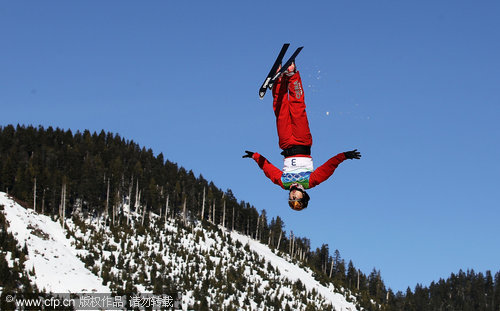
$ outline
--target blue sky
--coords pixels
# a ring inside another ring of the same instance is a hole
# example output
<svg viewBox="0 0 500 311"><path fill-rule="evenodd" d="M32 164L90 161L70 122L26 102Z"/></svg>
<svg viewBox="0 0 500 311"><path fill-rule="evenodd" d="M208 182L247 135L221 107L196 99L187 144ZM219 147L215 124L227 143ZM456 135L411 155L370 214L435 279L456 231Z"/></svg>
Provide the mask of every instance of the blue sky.
<svg viewBox="0 0 500 311"><path fill-rule="evenodd" d="M231 189L236 197L285 220L286 231L310 238L314 247L326 243L368 274L374 267L380 269L386 285L397 291L443 278L460 269L500 271L500 163L500 77L499 2L491 1L314 1L307 3L300 1L150 1L144 2L120 1L8 1L0 5L0 124L32 124L76 130L109 131L122 135L211 180L222 189ZM304 83L309 120L314 141L313 156L316 167L338 152L359 148L363 160L343 162L331 179L311 191L310 208L299 213L287 208L287 194L268 180L253 161L241 158L244 150L259 151L278 167L282 165L270 95L259 101L258 89L283 42L291 42L291 48L306 46L296 61Z"/></svg>

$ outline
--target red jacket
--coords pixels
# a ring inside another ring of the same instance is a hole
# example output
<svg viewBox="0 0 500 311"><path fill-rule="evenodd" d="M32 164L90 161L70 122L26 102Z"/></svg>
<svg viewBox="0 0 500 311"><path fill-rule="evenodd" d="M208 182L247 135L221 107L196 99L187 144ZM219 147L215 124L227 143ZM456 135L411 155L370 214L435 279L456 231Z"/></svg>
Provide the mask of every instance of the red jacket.
<svg viewBox="0 0 500 311"><path fill-rule="evenodd" d="M326 162L311 173L309 177L309 186L305 188L312 188L318 185L329 178L334 172L337 167L341 163L346 159L344 153L340 153L335 156L331 158ZM272 164L263 156L258 153L254 153L252 157L257 163L267 177L274 183L285 189L282 178L283 172Z"/></svg>

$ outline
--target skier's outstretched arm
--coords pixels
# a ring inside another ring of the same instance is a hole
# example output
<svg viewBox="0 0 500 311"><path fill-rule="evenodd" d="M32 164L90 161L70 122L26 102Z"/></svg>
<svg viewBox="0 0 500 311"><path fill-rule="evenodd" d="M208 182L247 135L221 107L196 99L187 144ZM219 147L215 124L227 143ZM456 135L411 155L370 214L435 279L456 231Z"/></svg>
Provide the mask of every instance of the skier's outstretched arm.
<svg viewBox="0 0 500 311"><path fill-rule="evenodd" d="M309 182L310 188L311 188L321 183L329 178L334 172L340 163L347 159L361 159L361 154L356 149L354 150L340 153L333 157L329 159L329 160L319 167L311 174Z"/></svg>
<svg viewBox="0 0 500 311"><path fill-rule="evenodd" d="M245 158L250 158L254 159L259 166L264 172L264 173L271 181L277 185L278 185L283 188L283 184L281 180L282 175L282 171L269 162L266 158L258 153L256 153L249 151L244 151L247 153L242 157Z"/></svg>

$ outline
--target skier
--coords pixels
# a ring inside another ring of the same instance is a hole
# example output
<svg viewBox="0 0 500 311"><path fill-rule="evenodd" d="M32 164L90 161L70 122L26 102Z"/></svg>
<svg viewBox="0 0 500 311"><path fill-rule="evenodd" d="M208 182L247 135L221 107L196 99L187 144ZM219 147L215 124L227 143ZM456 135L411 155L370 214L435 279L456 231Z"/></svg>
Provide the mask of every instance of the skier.
<svg viewBox="0 0 500 311"><path fill-rule="evenodd" d="M279 138L279 145L282 150L281 154L284 158L284 166L283 171L274 166L263 156L256 152L246 151L242 158L253 158L272 182L289 191L289 206L293 209L299 211L307 207L310 198L305 189L313 188L331 176L340 163L347 159L360 159L361 155L357 149L337 154L315 170L313 168L313 163L311 155L312 138L307 117L303 89L299 71L296 70L294 61L276 81L272 88L273 98L273 108L275 113L277 130Z"/></svg>

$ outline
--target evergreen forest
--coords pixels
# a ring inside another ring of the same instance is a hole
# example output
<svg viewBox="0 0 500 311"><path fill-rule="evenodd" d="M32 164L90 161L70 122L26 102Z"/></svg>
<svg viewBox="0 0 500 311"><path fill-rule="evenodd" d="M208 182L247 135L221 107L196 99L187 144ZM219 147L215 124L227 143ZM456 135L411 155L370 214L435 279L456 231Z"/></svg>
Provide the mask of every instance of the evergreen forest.
<svg viewBox="0 0 500 311"><path fill-rule="evenodd" d="M425 286L418 284L412 289L395 293L385 284L380 271L374 268L370 273L365 273L356 268L352 261L342 258L339 251L330 248L326 243L314 249L308 237L298 237L284 230L285 224L279 216L269 218L265 210L260 211L249 202L239 201L230 190L219 189L214 183L169 160L162 154L155 155L152 150L112 133L102 131L98 133L86 130L82 132L39 126L7 125L0 128L0 190L16 198L22 205L54 218L69 218L75 213L92 216L105 216L112 225L123 216L124 205L138 213L172 214L186 222L199 221L216 225L245 234L278 251L288 255L314 271L317 279L326 282L332 281L336 286L348 289L355 295L362 306L368 310L485 310L500 311L500 273L467 271L462 271ZM26 275L7 267L5 260L0 251L0 287L13 288L22 284L29 286ZM15 247L12 236L6 232L4 220L0 217L0 243L2 251L8 250L23 255L24 251Z"/></svg>

